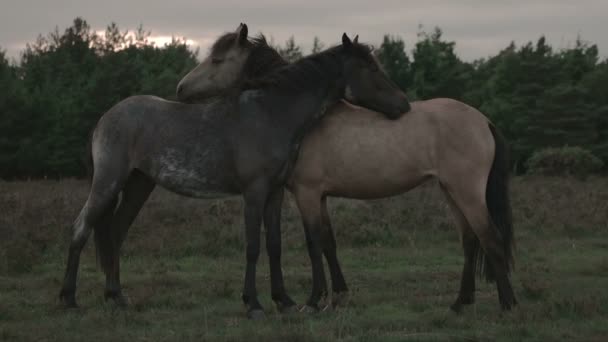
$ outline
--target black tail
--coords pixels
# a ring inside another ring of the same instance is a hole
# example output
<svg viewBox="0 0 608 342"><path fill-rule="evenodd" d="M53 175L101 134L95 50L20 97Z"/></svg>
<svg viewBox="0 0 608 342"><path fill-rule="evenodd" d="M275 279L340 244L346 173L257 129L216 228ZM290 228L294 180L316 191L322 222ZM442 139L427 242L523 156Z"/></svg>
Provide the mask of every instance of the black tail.
<svg viewBox="0 0 608 342"><path fill-rule="evenodd" d="M511 271L513 263L513 250L514 244L512 218L512 214L509 196L509 179L510 163L508 155L508 147L504 138L491 123L489 128L494 138L495 144L495 157L489 175L486 190L486 202L492 222L500 234L507 272ZM478 271L480 274L485 275L487 281L494 281L495 277L493 269L478 243L477 259Z"/></svg>

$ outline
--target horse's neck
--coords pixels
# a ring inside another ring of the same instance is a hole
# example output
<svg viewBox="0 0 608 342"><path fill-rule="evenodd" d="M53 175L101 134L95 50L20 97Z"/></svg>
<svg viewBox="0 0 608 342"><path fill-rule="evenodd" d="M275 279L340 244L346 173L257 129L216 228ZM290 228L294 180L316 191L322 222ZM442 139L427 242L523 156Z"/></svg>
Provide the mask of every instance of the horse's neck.
<svg viewBox="0 0 608 342"><path fill-rule="evenodd" d="M287 66L276 71L277 74L266 79L256 80L247 83L246 88L251 85L267 83L267 88L262 90L268 106L274 114L277 121L289 132L293 134L306 129L312 125L326 113L329 107L338 102L344 95L345 83L339 56L327 56L313 60L304 59L295 63L316 63L308 74L304 66Z"/></svg>
<svg viewBox="0 0 608 342"><path fill-rule="evenodd" d="M344 87L341 80L324 79L316 84L303 88L296 92L292 93L281 101L280 115L287 117L286 125L290 126L290 131L295 132L299 132L306 130L326 114L329 109L343 97L343 91Z"/></svg>

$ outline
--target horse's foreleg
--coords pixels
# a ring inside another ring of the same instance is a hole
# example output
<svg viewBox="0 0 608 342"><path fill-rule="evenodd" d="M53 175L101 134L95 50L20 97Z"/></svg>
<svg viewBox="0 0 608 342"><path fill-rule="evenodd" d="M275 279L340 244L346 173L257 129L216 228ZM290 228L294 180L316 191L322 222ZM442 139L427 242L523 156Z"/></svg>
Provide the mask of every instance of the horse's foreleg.
<svg viewBox="0 0 608 342"><path fill-rule="evenodd" d="M107 252L111 254L112 261L112 265L106 272L106 283L104 295L105 298L114 300L120 306L127 306L127 300L122 293L120 281L120 249L130 227L144 204L155 187L155 183L146 176L135 170L133 170L123 190L120 203L109 225L106 229L110 229L113 241L113 250Z"/></svg>
<svg viewBox="0 0 608 342"><path fill-rule="evenodd" d="M322 230L321 197L317 192L306 189L298 189L295 193L297 202L302 218L305 230L308 251L312 266L313 288L306 305L315 311L319 309L318 303L322 300L324 301L327 295L327 285L323 267L322 254Z"/></svg>
<svg viewBox="0 0 608 342"><path fill-rule="evenodd" d="M268 197L268 192L267 187L259 185L250 187L244 194L245 204L244 212L245 218L246 240L246 269L242 299L247 307L247 314L249 318L255 319L264 317L264 312L262 307L257 298L256 281L256 267L260 251L260 233L265 203Z"/></svg>
<svg viewBox="0 0 608 342"><path fill-rule="evenodd" d="M322 226L322 243L323 253L327 261L332 284L332 306L335 307L346 304L348 297L347 293L348 289L338 261L336 243L327 206L327 198L323 197L321 204Z"/></svg>
<svg viewBox="0 0 608 342"><path fill-rule="evenodd" d="M281 187L270 194L264 210L264 223L266 230L266 246L269 260L271 283L271 295L273 300L281 312L288 311L295 307L295 302L286 294L281 266L281 228L280 226L281 212L284 194L284 189Z"/></svg>

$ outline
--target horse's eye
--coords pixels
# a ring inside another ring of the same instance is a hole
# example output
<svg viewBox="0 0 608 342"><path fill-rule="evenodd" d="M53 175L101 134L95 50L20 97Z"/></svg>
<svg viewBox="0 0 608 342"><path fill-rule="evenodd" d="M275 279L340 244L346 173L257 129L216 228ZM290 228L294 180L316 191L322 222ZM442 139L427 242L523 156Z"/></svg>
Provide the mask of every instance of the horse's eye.
<svg viewBox="0 0 608 342"><path fill-rule="evenodd" d="M216 57L212 57L211 63L212 62L214 64L219 64L223 62L223 59L221 58Z"/></svg>

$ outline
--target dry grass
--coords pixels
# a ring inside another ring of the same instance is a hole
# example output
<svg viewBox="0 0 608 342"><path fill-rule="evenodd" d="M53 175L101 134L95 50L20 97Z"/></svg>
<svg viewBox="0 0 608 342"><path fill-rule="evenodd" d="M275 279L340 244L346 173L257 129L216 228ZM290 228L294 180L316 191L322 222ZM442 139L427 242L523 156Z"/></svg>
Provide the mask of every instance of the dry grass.
<svg viewBox="0 0 608 342"><path fill-rule="evenodd" d="M239 300L244 269L242 209L240 199L205 201L182 198L159 189L153 195L131 229L123 254L123 284L132 301L128 310L118 310L102 300L103 277L96 267L93 248L87 246L82 261L78 295L82 309L66 310L59 307L56 297L60 287L71 223L84 201L87 190L86 182L73 180L0 183L0 340L170 340L331 340L448 341L471 340L604 340L608 331L608 178L595 178L584 181L561 178L516 178L512 190L517 244L514 286L521 305L512 313L500 314L494 286L480 284L476 304L459 316L446 311L457 292L462 261L457 235L445 202L434 184L423 186L405 195L378 201L355 201L332 199L330 205L344 271L352 292L350 305L342 310L309 316L303 315L283 316L275 312L269 297L268 271L265 257L261 258L258 280L259 291L270 316L265 322L250 322L245 319ZM288 290L299 302L303 302L310 289L310 269L299 216L290 198L283 214L284 269Z"/></svg>

